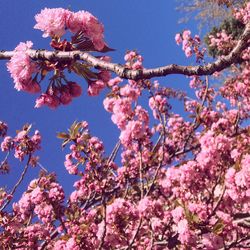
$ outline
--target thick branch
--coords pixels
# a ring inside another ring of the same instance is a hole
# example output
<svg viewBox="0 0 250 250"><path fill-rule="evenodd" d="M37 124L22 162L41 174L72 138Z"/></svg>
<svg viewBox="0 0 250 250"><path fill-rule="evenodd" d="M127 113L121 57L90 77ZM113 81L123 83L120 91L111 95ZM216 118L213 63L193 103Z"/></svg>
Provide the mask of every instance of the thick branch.
<svg viewBox="0 0 250 250"><path fill-rule="evenodd" d="M120 64L106 62L95 57L86 52L78 51L80 50L67 52L59 51L35 50L28 50L29 56L34 60L48 60L52 61L69 60L82 60L88 63L93 67L111 71L115 73L122 78L130 79L134 80L145 79L151 79L149 78L164 76L172 74L178 74L190 76L195 75L210 75L216 72L222 71L224 69L228 67L232 64L241 61L241 52L249 46L250 32L250 23L248 23L245 29L238 42L234 48L229 54L218 59L214 63L209 63L203 66L185 66L173 64L168 65L161 67L148 69L136 70L131 70ZM0 51L0 60L9 59L14 55L14 51Z"/></svg>

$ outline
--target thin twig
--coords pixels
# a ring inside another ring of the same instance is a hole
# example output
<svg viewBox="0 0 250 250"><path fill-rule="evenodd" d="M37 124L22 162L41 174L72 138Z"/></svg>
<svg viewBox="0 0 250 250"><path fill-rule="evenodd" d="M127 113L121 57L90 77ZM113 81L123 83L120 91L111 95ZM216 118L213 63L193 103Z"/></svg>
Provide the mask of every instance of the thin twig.
<svg viewBox="0 0 250 250"><path fill-rule="evenodd" d="M141 195L141 199L143 199L144 194L144 190L143 177L142 172L143 168L142 170L143 166L142 158L142 154L141 150L142 150L140 147L139 158L140 158L139 161L139 169L140 183Z"/></svg>
<svg viewBox="0 0 250 250"><path fill-rule="evenodd" d="M37 162L37 164L41 169L47 173L48 173L48 170L39 162Z"/></svg>
<svg viewBox="0 0 250 250"><path fill-rule="evenodd" d="M142 223L142 218L140 218L140 220L135 232L132 239L129 244L128 247L125 248L125 250L127 250L131 249L138 234Z"/></svg>
<svg viewBox="0 0 250 250"><path fill-rule="evenodd" d="M192 123L192 134L190 130L190 132L185 140L183 148L183 151L187 150L186 149L186 145L187 147L188 142L192 135L195 130L198 129L201 124L198 119L198 115L200 114L197 114ZM202 101L200 105L201 109L204 107L207 97L209 87L209 83L208 76L206 76L206 86L205 91L202 97Z"/></svg>
<svg viewBox="0 0 250 250"><path fill-rule="evenodd" d="M222 188L222 192L219 197L212 211L208 217L207 217L206 221L208 221L216 212L216 211L218 208L220 204L221 203L224 196L225 190L226 190L225 185L225 183Z"/></svg>
<svg viewBox="0 0 250 250"><path fill-rule="evenodd" d="M163 136L162 140L163 138L162 149L162 156L157 168L154 175L151 183L150 186L147 191L145 197L148 196L151 191L151 189L152 189L158 175L158 173L160 169L162 166L164 160L165 154L164 148L165 142L166 131L165 126L165 122L166 122L164 118L163 129Z"/></svg>
<svg viewBox="0 0 250 250"><path fill-rule="evenodd" d="M114 161L115 158L119 150L121 143L120 139L116 144L110 155L108 159L108 164L113 161Z"/></svg>
<svg viewBox="0 0 250 250"><path fill-rule="evenodd" d="M106 218L106 204L105 197L104 195L102 200L103 202L103 216L104 226L103 231L101 237L101 241L99 245L98 250L101 250L103 246L106 234L107 221Z"/></svg>
<svg viewBox="0 0 250 250"><path fill-rule="evenodd" d="M53 240L59 233L58 234L58 229L57 228L51 233L50 238L50 240ZM42 250L44 250L47 245L49 242L50 241L45 240L47 241L42 242L39 249Z"/></svg>
<svg viewBox="0 0 250 250"><path fill-rule="evenodd" d="M150 229L151 237L150 246L150 250L153 250L154 244L154 239L155 235L154 237L154 231L152 227L152 223L150 220Z"/></svg>
<svg viewBox="0 0 250 250"><path fill-rule="evenodd" d="M31 160L31 153L28 158L28 160L26 166L24 168L23 172L22 172L20 177L17 182L14 186L12 190L9 195L12 197L13 197L14 194L16 190L23 180L26 173L28 169L30 160ZM10 202L11 202L12 198L11 198L9 199L8 199L4 205L0 208L0 212L1 212L7 207Z"/></svg>
<svg viewBox="0 0 250 250"><path fill-rule="evenodd" d="M7 161L10 154L10 151L8 151L4 159L1 163L0 166L0 170L2 167Z"/></svg>
<svg viewBox="0 0 250 250"><path fill-rule="evenodd" d="M123 199L125 199L128 193L129 187L128 182L126 182L126 188L124 194Z"/></svg>
<svg viewBox="0 0 250 250"><path fill-rule="evenodd" d="M156 142L152 150L152 153L155 153L155 151L159 144L163 136L163 133L161 133Z"/></svg>

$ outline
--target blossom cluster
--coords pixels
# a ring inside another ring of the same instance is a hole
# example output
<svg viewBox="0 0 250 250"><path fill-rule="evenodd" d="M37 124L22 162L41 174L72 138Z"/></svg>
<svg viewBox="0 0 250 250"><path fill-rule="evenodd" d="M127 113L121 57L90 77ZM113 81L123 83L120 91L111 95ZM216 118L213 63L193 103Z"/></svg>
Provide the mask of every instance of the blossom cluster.
<svg viewBox="0 0 250 250"><path fill-rule="evenodd" d="M127 148L134 140L137 141L144 137L145 135L149 133L148 123L149 121L148 112L139 105L134 109L132 108L132 104L137 101L141 93L141 89L140 84L134 81L129 80L128 83L121 87L119 85L123 80L119 78L109 80L108 85L112 91L112 97L107 97L104 101L104 107L107 111L113 113L111 118L114 124L121 130L120 137L121 143ZM142 67L142 57L132 50L131 52L127 53L125 57L126 63L129 67L138 69Z"/></svg>
<svg viewBox="0 0 250 250"><path fill-rule="evenodd" d="M235 10L234 14L236 18L237 19L241 21L245 24L247 24L250 20L250 3L248 2L245 7L236 9Z"/></svg>
<svg viewBox="0 0 250 250"><path fill-rule="evenodd" d="M68 28L69 32L75 33L82 32L84 37L88 38L93 42L94 46L97 50L102 50L105 44L103 38L104 27L98 20L97 18L87 11L83 11L73 12L66 9L60 8L54 8L50 9L45 7L40 13L35 16L36 22L37 22L34 28L43 31L43 37L55 37L59 38L63 36Z"/></svg>
<svg viewBox="0 0 250 250"><path fill-rule="evenodd" d="M96 72L97 79L89 79L87 80L88 84L88 95L91 96L95 96L99 95L102 90L106 87L107 87L108 81L109 81L111 77L111 73L108 71L104 70L100 70L97 74ZM106 62L110 62L111 60L111 58L107 56L102 56L104 57L100 57L100 59Z"/></svg>
<svg viewBox="0 0 250 250"><path fill-rule="evenodd" d="M1 143L1 148L2 152L7 152L13 150L14 150L14 156L22 162L25 156L34 154L36 151L40 149L41 139L40 131L36 130L33 136L29 136L30 128L32 127L28 127L26 126L20 131L18 131L17 135L13 138L10 136L6 135Z"/></svg>
<svg viewBox="0 0 250 250"><path fill-rule="evenodd" d="M215 37L214 35L209 35L210 42L209 46L218 48L217 49L217 50L222 51L225 53L226 53L231 50L231 48L235 45L235 41L233 41L232 35L228 35L225 30L221 30L223 31L217 33Z"/></svg>
<svg viewBox="0 0 250 250"><path fill-rule="evenodd" d="M10 73L12 78L13 78L15 84L15 88L19 91L21 90L26 91L30 93L35 93L40 92L40 86L36 80L32 79L32 75L38 71L37 64L32 61L27 53L27 50L31 49L33 45L34 44L30 41L25 42L27 43L21 43L15 48L13 57L10 60L7 64L7 68Z"/></svg>
<svg viewBox="0 0 250 250"><path fill-rule="evenodd" d="M47 90L46 93L41 94L40 97L37 98L35 107L38 108L44 105L46 105L51 108L55 108L59 106L60 104L67 105L71 102L73 98L79 97L82 93L82 89L80 85L79 85L75 82L67 82L67 84L65 85L61 85L57 86L52 84Z"/></svg>
<svg viewBox="0 0 250 250"><path fill-rule="evenodd" d="M199 36L197 35L194 36L194 39L191 35L191 31L189 30L184 30L183 33L177 33L175 36L175 40L177 44L178 45L182 44L182 49L187 57L192 57L190 56L194 55L196 56L196 60L197 62L202 61L206 50L204 49L206 48L200 49L201 41Z"/></svg>
<svg viewBox="0 0 250 250"><path fill-rule="evenodd" d="M49 84L46 91L37 98L35 107L47 106L51 108L56 108L60 105L68 105L72 99L81 95L82 91L81 87L77 83L67 80L63 72L65 69L78 75L85 78L88 84L88 94L92 96L97 96L106 85L110 78L110 72L102 70L91 71L88 65L73 60L56 62L48 60L33 60L28 56L33 44L30 40L25 43L21 43L15 48L13 56L7 64L7 67L15 83L15 87L18 91L22 90L31 93L37 93L42 92L41 83L50 72L54 72L53 76L49 80ZM50 36L52 40L50 44L53 49L63 51L71 51L76 50L105 52L110 50L105 43L103 34L104 30L103 25L93 15L86 11L73 12L62 8L45 8L40 13L35 16L37 22L34 28L42 30L44 38ZM70 42L65 39L61 41L61 37L66 33L66 29L73 33ZM99 59L106 61L110 61L110 57L104 56Z"/></svg>
<svg viewBox="0 0 250 250"><path fill-rule="evenodd" d="M248 113L250 109L250 104L248 96L249 96L250 91L249 87L250 79L250 63L246 62L244 66L240 72L235 76L229 77L225 82L224 86L221 87L221 91L222 95L229 99L231 105L241 107L241 109L242 115L249 116Z"/></svg>

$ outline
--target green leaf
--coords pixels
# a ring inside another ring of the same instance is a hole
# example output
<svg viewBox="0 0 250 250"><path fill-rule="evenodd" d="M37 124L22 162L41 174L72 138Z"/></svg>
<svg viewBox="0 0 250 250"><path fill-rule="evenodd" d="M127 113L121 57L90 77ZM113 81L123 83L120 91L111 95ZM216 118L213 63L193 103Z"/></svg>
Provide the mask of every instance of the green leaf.
<svg viewBox="0 0 250 250"><path fill-rule="evenodd" d="M59 132L58 134L57 132L57 138L62 139L68 139L69 137L69 135L68 134L63 132Z"/></svg>
<svg viewBox="0 0 250 250"><path fill-rule="evenodd" d="M94 44L90 38L86 37L86 36L83 31L80 31L75 34L75 35L71 37L72 44L73 46L76 50L89 51L95 51L105 53L110 51L114 51L115 50L109 47L105 44L104 45L103 49L99 50L96 49L94 45Z"/></svg>
<svg viewBox="0 0 250 250"><path fill-rule="evenodd" d="M71 136L70 134L71 139L75 139L78 133L80 126L81 128L81 124L79 121L78 123L74 122L71 128Z"/></svg>
<svg viewBox="0 0 250 250"><path fill-rule="evenodd" d="M219 219L213 227L212 231L216 234L218 234L222 233L223 230L225 226L221 219Z"/></svg>
<svg viewBox="0 0 250 250"><path fill-rule="evenodd" d="M97 80L98 78L97 74L93 72L89 69L89 66L85 64L77 62L75 62L72 67L72 71L73 71L78 75L86 79L87 80Z"/></svg>
<svg viewBox="0 0 250 250"><path fill-rule="evenodd" d="M85 67L84 71L83 72L83 73L86 77L87 78L91 80L97 80L98 78L97 74L93 72L90 70L88 69L90 68Z"/></svg>
<svg viewBox="0 0 250 250"><path fill-rule="evenodd" d="M69 129L69 131L70 137L72 135L74 130L77 123L75 120Z"/></svg>

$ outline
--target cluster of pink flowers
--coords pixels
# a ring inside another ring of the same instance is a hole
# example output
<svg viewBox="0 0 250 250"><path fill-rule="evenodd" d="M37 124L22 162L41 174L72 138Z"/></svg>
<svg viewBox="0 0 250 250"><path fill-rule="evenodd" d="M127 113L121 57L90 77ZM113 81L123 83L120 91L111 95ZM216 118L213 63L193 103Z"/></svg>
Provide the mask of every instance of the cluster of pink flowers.
<svg viewBox="0 0 250 250"><path fill-rule="evenodd" d="M133 111L131 106L133 100L127 97L122 98L116 98L106 99L104 103L105 107L108 111L113 113L111 118L114 123L121 129L120 139L124 145L128 145L133 140L137 140L143 137L147 129L148 123L148 116L146 111L142 107L138 107L137 109ZM126 88L132 90L132 96L134 91L128 87ZM135 120L130 119L134 116Z"/></svg>
<svg viewBox="0 0 250 250"><path fill-rule="evenodd" d="M249 199L250 195L250 183L249 179L250 175L249 167L248 167L250 163L250 155L248 154L243 157L243 158L241 162L242 166L242 168L238 171L234 168L229 168L225 176L226 180L227 194L231 199L237 203L243 203L244 205L242 209L242 212L247 211L250 209L250 204L244 202Z"/></svg>
<svg viewBox="0 0 250 250"><path fill-rule="evenodd" d="M53 247L54 250L66 250L70 249L75 250L80 250L80 248L77 243L77 241L73 238L71 238L66 241L67 240L60 240L56 241Z"/></svg>
<svg viewBox="0 0 250 250"><path fill-rule="evenodd" d="M121 132L120 137L121 142L124 146L128 146L135 140L137 141L144 140L145 136L150 133L149 130L149 116L147 111L140 106L137 106L134 112L134 120L128 121L125 127Z"/></svg>
<svg viewBox="0 0 250 250"><path fill-rule="evenodd" d="M108 71L103 71L105 70L98 72L98 79L96 80L88 80L88 94L91 96L96 96L100 94L101 90L103 90L107 85L111 77L111 73ZM108 60L109 62L109 58L102 57L106 61Z"/></svg>
<svg viewBox="0 0 250 250"><path fill-rule="evenodd" d="M186 121L179 115L175 114L176 115L171 116L166 124L168 128L168 133L171 134L171 141L169 140L168 142L166 141L167 144L171 145L171 147L178 148L182 148L183 146L183 142L187 136L188 135L192 132L192 125L190 122Z"/></svg>
<svg viewBox="0 0 250 250"><path fill-rule="evenodd" d="M25 43L21 43L16 47L14 55L11 59L7 64L7 67L15 83L15 87L18 91L22 90L31 93L37 93L41 91L41 87L37 80L38 74L43 72L43 67L38 63L31 60L27 52L32 46L32 42L29 41ZM81 86L74 82L67 81L65 85L61 83L61 80L57 80L55 85L55 80L51 80L50 84L46 92L41 94L40 98L37 98L35 107L40 107L46 105L52 108L56 108L61 104L65 105L69 104L72 100L72 98L79 97L82 92ZM47 67L45 71L55 69L52 67L51 69ZM37 74L33 79L32 76L35 72ZM42 78L45 76L41 76Z"/></svg>
<svg viewBox="0 0 250 250"><path fill-rule="evenodd" d="M10 60L7 64L8 71L10 72L12 78L14 79L15 87L18 91L22 90L31 93L35 93L40 92L40 85L33 79L32 78L32 74L36 73L38 70L36 65L30 58L27 52L27 50L31 49L33 44L30 40L25 43L20 43L15 49L13 57Z"/></svg>
<svg viewBox="0 0 250 250"><path fill-rule="evenodd" d="M209 131L200 138L201 150L197 155L195 161L189 161L177 168L169 168L166 172L166 177L162 179L161 184L164 193L167 197L171 197L178 200L182 207L176 207L172 212L172 216L177 224L178 238L183 244L190 246L196 245L199 240L197 236L199 229L195 232L190 226L196 224L209 220L208 224L214 229L217 225L218 217L223 221L223 234L207 233L202 234L201 243L205 247L212 246L205 249L217 249L223 245L223 240L232 237L232 232L228 234L232 228L232 223L226 224L228 219L225 215L222 218L222 211L232 203L232 199L238 199L248 192L241 194L242 190L235 188L235 168L229 168L232 161L229 153L234 144L233 140L221 134L218 135ZM211 204L207 204L198 197L198 193L205 197L208 195L207 190L215 188L214 197L220 197L223 193L222 187L213 182L217 179L222 170L226 175L226 190L225 195L215 214ZM243 175L241 175L248 158L244 158L242 162L242 170L237 173L237 177L241 179ZM223 118L223 122L224 126L233 126L232 122L228 119ZM248 202L245 199L240 209L241 212L246 211ZM213 127L219 134L217 130L224 131L221 125ZM248 190L247 183L243 181L236 185L243 185ZM239 234L244 234L244 230L237 228ZM217 123L222 124L220 121L220 118ZM235 204L239 204L238 200ZM231 210L236 209L231 207Z"/></svg>
<svg viewBox="0 0 250 250"><path fill-rule="evenodd" d="M127 240L125 239L131 239L134 228L135 230L136 223L127 224L128 226L126 230L124 230L122 223L126 223L126 219L128 221L132 221L136 222L137 219L138 221L138 214L135 208L132 203L121 198L117 198L119 199L114 200L114 202L108 206L107 207L107 234L106 236L108 240L108 243L106 247L119 247L126 246L127 244ZM97 226L99 226L98 233L99 239L102 234L104 224L102 223Z"/></svg>
<svg viewBox="0 0 250 250"><path fill-rule="evenodd" d="M88 130L88 124L84 121L85 122L74 123L72 126L68 135L63 134L63 138L71 138L70 140L66 139L66 144L71 143L70 148L71 152L66 155L64 164L68 172L75 175L82 176L79 180L74 183L74 186L76 190L71 193L70 198L70 202L73 204L78 204L82 202L94 193L101 194L107 188L114 189L114 178L113 171L117 170L117 165L113 162L107 160L104 156L104 149L103 142L96 137L95 136L91 136Z"/></svg>
<svg viewBox="0 0 250 250"><path fill-rule="evenodd" d="M52 36L50 37L56 36L60 37L65 34L66 24L66 19L70 12L69 11L62 8L52 8L54 9L45 8L40 13L35 16L36 22L37 22L34 28L37 29L44 31L43 37L45 37Z"/></svg>
<svg viewBox="0 0 250 250"><path fill-rule="evenodd" d="M199 36L197 35L195 35L193 39L191 36L191 31L189 30L184 30L183 33L177 33L175 37L175 40L177 44L178 45L182 44L182 49L185 53L186 57L190 57L194 54L195 54L197 63L203 59L206 50L203 48L204 49L200 49L201 41Z"/></svg>
<svg viewBox="0 0 250 250"><path fill-rule="evenodd" d="M143 61L143 57L140 55L135 51L128 51L124 57L124 59L126 62L126 66L132 69L142 69L143 67L142 65Z"/></svg>
<svg viewBox="0 0 250 250"><path fill-rule="evenodd" d="M247 24L250 20L250 3L248 3L250 2L246 3L246 6L242 8L236 9L234 14L236 19L240 20L241 21L245 24Z"/></svg>
<svg viewBox="0 0 250 250"><path fill-rule="evenodd" d="M56 62L45 60L41 60L33 61L29 56L29 51L32 47L33 43L29 40L28 42L19 44L15 49L14 55L7 64L7 68L15 82L15 87L18 91L22 90L31 93L37 93L41 91L40 83L50 71L54 71L54 77L50 79L50 83L46 92L41 94L40 98L37 98L35 107L40 107L45 105L51 108L55 108L62 104L67 105L71 102L73 98L80 96L82 91L80 86L74 82L68 81L62 71L66 68L85 78L88 83L88 94L92 96L98 95L103 88L106 87L107 83L110 79L110 72L103 70L95 72L91 72L88 66L77 62L72 61L66 62L67 61ZM51 36L52 40L50 44L53 49L64 51L81 50L106 52L108 48L104 41L104 29L102 24L93 15L86 11L73 12L62 8L45 8L40 13L35 16L36 22L35 29L39 29L43 31L43 37ZM74 34L69 43L66 39L62 40L60 39L66 32L67 29ZM105 61L110 61L109 57L106 56L99 58ZM66 85L62 84L62 81L66 81ZM36 76L32 77L33 73Z"/></svg>
<svg viewBox="0 0 250 250"><path fill-rule="evenodd" d="M221 87L221 92L224 97L228 98L232 106L236 106L241 107L242 112L246 112L245 113L246 116L250 109L249 92L250 94L250 63L246 62L244 67L237 75L230 77L225 81L224 86Z"/></svg>
<svg viewBox="0 0 250 250"><path fill-rule="evenodd" d="M54 221L62 216L62 203L64 199L64 192L62 188L56 181L54 175L50 175L46 176L43 176L38 179L33 180L29 185L27 190L18 202L13 204L13 208L15 219L12 223L16 223L15 229L12 229L13 234L19 233L28 243L29 247L33 248L37 248L40 240L48 239L50 235L55 228ZM37 222L27 227L25 226L25 222L32 214L33 212L42 223ZM8 232L11 228L6 225L4 226Z"/></svg>
<svg viewBox="0 0 250 250"><path fill-rule="evenodd" d="M31 155L35 152L40 149L41 140L41 136L38 130L35 131L34 135L30 137L28 134L30 130L24 129L20 131L19 131L15 137L13 138L9 136L5 136L1 144L1 150L4 152L11 151L13 148L15 152L14 156L21 161L23 160L26 155Z"/></svg>
<svg viewBox="0 0 250 250"><path fill-rule="evenodd" d="M190 122L185 122L184 118L179 115L166 113L165 104L169 102L167 92L154 85L151 86L151 108L159 113L155 120L160 120L164 115L168 117L166 124L160 124L158 132L164 134L165 138L154 145L150 133L142 128L138 129L131 127L128 131L126 128L141 121L149 126L149 114L137 103L133 110L132 103L137 102L140 92L136 87L135 82L119 87L120 79L112 79L109 83L116 96L105 102L106 109L113 112L117 101L126 100L128 105L124 110L128 120L120 124L121 134L127 132L127 141L122 141L123 147L121 158L121 165L118 169L116 164L105 157L103 143L97 138L90 135L87 122L74 123L70 129L68 135L64 134L65 144L70 143L70 153L66 157L65 166L70 173L78 174L80 179L76 181L67 206L63 206L64 194L62 187L56 182L54 177L44 176L30 183L27 191L18 202L13 205L15 218L11 223L5 216L1 225L7 233L11 231L13 236L18 231L31 247L38 247L41 241L48 242L47 246L56 249L80 249L84 247L93 248L119 248L126 247L131 244L139 249L143 249L144 245L163 244L166 249L170 249L176 246L209 249L218 249L233 242L237 232L239 238L243 237L249 231L235 223L232 214L243 213L249 213L249 155L248 150L250 141L247 130L239 128L235 137L235 124L238 114L237 110L230 110L221 112L213 110L212 106L203 108L198 115L203 133L195 132L194 128ZM39 220L27 227L23 225L33 213ZM190 159L187 154L178 155L183 148L195 156ZM155 172L159 166L162 166L154 183L150 189ZM54 230L58 231L55 238L50 237ZM9 245L6 241L2 240L2 244ZM6 237L0 234L0 239ZM3 193L3 200L7 195ZM168 113L171 107L167 107ZM22 138L22 133L18 137ZM237 163L237 168L233 167Z"/></svg>
<svg viewBox="0 0 250 250"><path fill-rule="evenodd" d="M47 89L46 93L41 94L41 96L37 98L35 107L38 108L42 106L46 105L51 108L55 108L59 106L60 104L67 105L71 103L72 99L78 97L82 94L82 90L81 86L74 82L67 82L67 85L55 86L57 85L52 85Z"/></svg>
<svg viewBox="0 0 250 250"><path fill-rule="evenodd" d="M149 117L147 111L140 106L137 106L133 111L132 104L137 101L141 93L141 89L140 84L134 81L129 80L127 84L123 86L118 85L123 81L119 78L114 78L107 83L114 95L103 100L104 107L107 111L113 113L111 118L114 124L121 130L120 139L123 145L127 147L134 140L139 140L147 134ZM126 53L125 58L127 66L133 69L138 69L142 67L142 57L134 51Z"/></svg>
<svg viewBox="0 0 250 250"><path fill-rule="evenodd" d="M0 122L0 137L5 137L7 133L8 127L8 126L5 122L1 121Z"/></svg>
<svg viewBox="0 0 250 250"><path fill-rule="evenodd" d="M216 36L212 35L209 35L210 42L210 46L213 47L217 47L215 48L221 51L226 52L227 52L231 50L235 44L235 42L232 37L232 35L228 35L225 30L221 30L223 31L216 33Z"/></svg>
<svg viewBox="0 0 250 250"><path fill-rule="evenodd" d="M82 163L83 165L87 161L92 162L86 164L85 170L91 170L91 164L95 163L96 164L100 163L102 155L103 155L104 151L104 147L102 141L101 141L96 137L91 137L88 130L88 123L85 121L78 123L77 129L78 133L74 135L74 142L75 143L70 146L71 153L67 154L66 157L65 166L69 173L70 174L79 174L83 172L78 170L78 165ZM84 150L87 149L89 150ZM75 163L73 162L76 161Z"/></svg>
<svg viewBox="0 0 250 250"><path fill-rule="evenodd" d="M167 110L167 98L166 98L159 94L158 94L155 96L150 97L149 102L149 106L153 112L155 119L159 119L161 113L165 113Z"/></svg>
<svg viewBox="0 0 250 250"><path fill-rule="evenodd" d="M98 21L99 20L90 13L86 11L82 11L74 12L64 9L60 8L56 8L48 9L50 8L45 8L38 14L35 17L37 23L33 28L38 29L44 32L43 37L49 37L47 36L56 37L60 37L64 35L67 29L74 33L82 32L84 36L88 38L93 42L95 49L100 51L104 48L105 44L103 38L104 26Z"/></svg>

